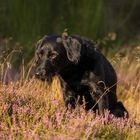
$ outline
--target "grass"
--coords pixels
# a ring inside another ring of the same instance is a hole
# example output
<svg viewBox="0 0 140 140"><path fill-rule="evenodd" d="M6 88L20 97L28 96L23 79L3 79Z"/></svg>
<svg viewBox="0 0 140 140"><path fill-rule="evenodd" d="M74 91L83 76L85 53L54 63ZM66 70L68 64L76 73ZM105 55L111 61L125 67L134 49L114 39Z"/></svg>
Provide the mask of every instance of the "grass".
<svg viewBox="0 0 140 140"><path fill-rule="evenodd" d="M118 76L118 89L117 93L118 99L122 101L127 109L130 115L130 119L124 118L116 118L110 114L106 110L105 117L100 116L92 112L87 112L81 107L77 107L74 112L68 111L66 113L65 109L61 90L59 80L56 76L51 86L48 86L47 83L44 83L33 78L28 80L25 78L20 78L23 79L15 82L11 82L6 85L0 82L0 139L11 139L22 140L26 139L33 140L31 139L52 140L91 140L95 139L118 140L138 140L140 137L140 94L140 46L138 46L133 49L123 49L119 52L112 58L107 57L113 65L117 72Z"/></svg>

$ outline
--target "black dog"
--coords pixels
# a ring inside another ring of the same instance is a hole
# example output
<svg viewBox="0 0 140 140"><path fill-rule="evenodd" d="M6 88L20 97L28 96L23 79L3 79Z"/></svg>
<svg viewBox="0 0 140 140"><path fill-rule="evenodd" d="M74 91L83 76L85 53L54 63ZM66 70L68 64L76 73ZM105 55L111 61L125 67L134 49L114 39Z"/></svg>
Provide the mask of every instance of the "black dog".
<svg viewBox="0 0 140 140"><path fill-rule="evenodd" d="M77 103L82 105L84 103L86 111L87 110L91 109L95 111L99 109L99 114L103 114L105 109L108 109L113 114L117 117L124 117L125 113L128 115L128 113L124 107L122 103L117 101L116 90L117 79L116 74L113 68L109 62L101 53L95 46L95 45L92 41L82 37L76 36L63 36L58 35L54 36L46 36L42 38L42 39L38 41L35 55L36 63L36 77L42 80L47 80L50 84L53 76L58 75L60 78L61 84L63 91L63 95L66 107L76 108L75 107Z"/></svg>

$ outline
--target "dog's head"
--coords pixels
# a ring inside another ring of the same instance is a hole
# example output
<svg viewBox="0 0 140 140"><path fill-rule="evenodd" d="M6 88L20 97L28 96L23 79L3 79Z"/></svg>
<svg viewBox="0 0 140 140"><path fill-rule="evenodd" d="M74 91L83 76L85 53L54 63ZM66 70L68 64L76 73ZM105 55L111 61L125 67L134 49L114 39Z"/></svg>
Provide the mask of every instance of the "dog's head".
<svg viewBox="0 0 140 140"><path fill-rule="evenodd" d="M45 80L46 80L51 83L52 79L53 76L57 74L70 64L77 64L80 58L81 44L77 39L72 37L68 37L64 38L60 36L46 36L37 42L35 54L36 68L36 77L44 81Z"/></svg>

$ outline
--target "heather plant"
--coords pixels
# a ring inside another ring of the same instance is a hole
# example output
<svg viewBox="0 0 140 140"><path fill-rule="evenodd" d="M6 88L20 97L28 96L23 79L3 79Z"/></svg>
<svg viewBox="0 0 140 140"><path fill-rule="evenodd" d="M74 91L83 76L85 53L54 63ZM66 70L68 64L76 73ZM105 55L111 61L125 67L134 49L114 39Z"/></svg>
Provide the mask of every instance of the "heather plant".
<svg viewBox="0 0 140 140"><path fill-rule="evenodd" d="M110 114L106 110L105 116L100 116L95 113L91 112L85 112L84 108L78 106L73 112L69 111L66 111L64 105L58 79L54 80L52 87L49 87L43 83L34 79L29 80L31 81L26 82L21 86L19 82L8 84L10 85L1 85L0 90L0 138L3 139L61 139L59 140L68 139L92 139L96 138L103 139L129 139L133 138L138 139L139 135L138 130L139 126L131 116L131 114L129 119L125 118L116 118Z"/></svg>

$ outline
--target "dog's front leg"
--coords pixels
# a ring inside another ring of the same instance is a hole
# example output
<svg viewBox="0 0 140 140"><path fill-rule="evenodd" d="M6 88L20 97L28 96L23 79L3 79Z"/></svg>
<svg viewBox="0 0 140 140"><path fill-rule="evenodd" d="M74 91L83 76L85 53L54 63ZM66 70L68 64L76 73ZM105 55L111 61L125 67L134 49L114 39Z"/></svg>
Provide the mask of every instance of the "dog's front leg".
<svg viewBox="0 0 140 140"><path fill-rule="evenodd" d="M62 89L63 93L63 97L65 104L66 108L69 109L75 109L76 103L76 95L74 91L72 91L72 90L68 85L63 79L60 79Z"/></svg>
<svg viewBox="0 0 140 140"><path fill-rule="evenodd" d="M73 92L68 88L66 89L64 89L63 92L63 96L66 108L69 109L75 109L76 103L76 99Z"/></svg>

